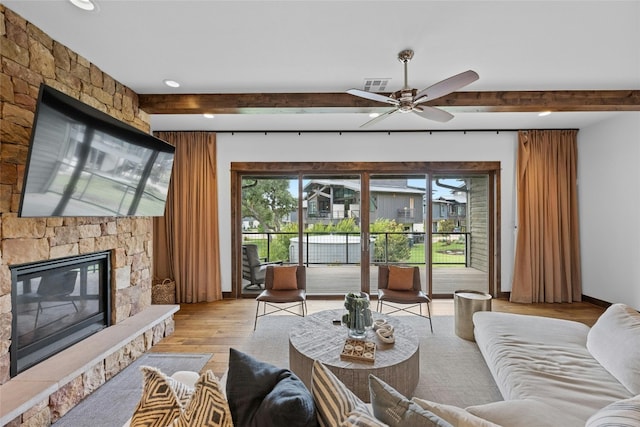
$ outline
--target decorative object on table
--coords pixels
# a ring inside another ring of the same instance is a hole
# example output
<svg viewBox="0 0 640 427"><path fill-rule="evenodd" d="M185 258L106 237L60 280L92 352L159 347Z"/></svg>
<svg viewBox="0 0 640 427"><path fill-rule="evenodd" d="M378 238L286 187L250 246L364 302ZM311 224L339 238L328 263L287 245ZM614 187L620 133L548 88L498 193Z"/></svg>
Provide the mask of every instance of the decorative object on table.
<svg viewBox="0 0 640 427"><path fill-rule="evenodd" d="M380 341L386 344L392 344L395 342L394 331L394 327L390 324L385 322L385 323L375 328L376 334Z"/></svg>
<svg viewBox="0 0 640 427"><path fill-rule="evenodd" d="M373 324L373 330L376 331L381 327L388 324L386 319L376 319Z"/></svg>
<svg viewBox="0 0 640 427"><path fill-rule="evenodd" d="M176 296L176 282L168 278L163 279L165 280L160 281L159 279L155 280L152 286L152 304L175 304Z"/></svg>
<svg viewBox="0 0 640 427"><path fill-rule="evenodd" d="M342 322L349 329L348 336L355 339L361 339L365 338L367 329L371 328L373 324L373 320L371 311L369 307L370 305L369 295L363 292L355 293L351 292L346 295L344 304L346 311L342 318Z"/></svg>
<svg viewBox="0 0 640 427"><path fill-rule="evenodd" d="M343 347L340 358L344 360L353 360L362 362L373 363L375 362L375 356L376 346L375 342L352 339L347 339Z"/></svg>

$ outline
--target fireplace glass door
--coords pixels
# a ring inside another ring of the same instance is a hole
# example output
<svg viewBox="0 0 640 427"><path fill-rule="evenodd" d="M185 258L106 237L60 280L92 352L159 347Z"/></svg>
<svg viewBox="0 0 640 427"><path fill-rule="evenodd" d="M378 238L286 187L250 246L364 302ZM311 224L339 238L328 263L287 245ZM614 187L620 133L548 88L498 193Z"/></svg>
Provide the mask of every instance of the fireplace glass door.
<svg viewBox="0 0 640 427"><path fill-rule="evenodd" d="M110 321L109 296L109 252L98 253L16 266L12 267L12 294L14 311L12 333L11 364L11 377L109 325Z"/></svg>

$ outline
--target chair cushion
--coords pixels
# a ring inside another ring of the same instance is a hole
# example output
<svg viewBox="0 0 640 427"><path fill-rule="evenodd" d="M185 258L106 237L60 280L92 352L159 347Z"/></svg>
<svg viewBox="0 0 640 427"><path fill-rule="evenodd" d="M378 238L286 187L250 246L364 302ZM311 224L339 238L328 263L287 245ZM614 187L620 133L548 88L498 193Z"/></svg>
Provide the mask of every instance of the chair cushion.
<svg viewBox="0 0 640 427"><path fill-rule="evenodd" d="M273 290L293 290L297 289L297 266L274 266L273 269L274 276L273 279Z"/></svg>
<svg viewBox="0 0 640 427"><path fill-rule="evenodd" d="M452 427L452 425L428 410L424 409L416 403L408 399L392 387L373 375L369 374L369 384L370 394L373 411L375 418L387 424L391 427L399 426L408 427Z"/></svg>
<svg viewBox="0 0 640 427"><path fill-rule="evenodd" d="M413 283L414 269L413 267L409 267L389 266L389 275L387 288L391 290L408 291L413 289Z"/></svg>
<svg viewBox="0 0 640 427"><path fill-rule="evenodd" d="M234 425L250 427L273 426L302 427L316 427L317 423L314 402L310 392L298 377L291 371L258 360L231 347L229 355L229 364L227 382L227 396L234 423Z"/></svg>

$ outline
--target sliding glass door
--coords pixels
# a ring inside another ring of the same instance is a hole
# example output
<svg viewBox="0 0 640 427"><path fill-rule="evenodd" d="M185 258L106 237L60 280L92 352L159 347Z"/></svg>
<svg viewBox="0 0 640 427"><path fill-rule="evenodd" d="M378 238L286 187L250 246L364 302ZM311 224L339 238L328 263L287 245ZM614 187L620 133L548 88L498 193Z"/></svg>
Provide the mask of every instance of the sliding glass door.
<svg viewBox="0 0 640 427"><path fill-rule="evenodd" d="M500 208L495 201L499 190L499 162L454 163L416 162L412 163L250 163L232 164L232 205L233 289L236 296L254 297L264 286L255 282L246 269L245 246L256 246L260 264L304 265L307 269L307 290L309 295L338 296L358 291L376 294L378 266L382 264L412 265L420 267L424 289L431 295L449 297L458 289L471 289L495 293L499 230L495 228Z"/></svg>

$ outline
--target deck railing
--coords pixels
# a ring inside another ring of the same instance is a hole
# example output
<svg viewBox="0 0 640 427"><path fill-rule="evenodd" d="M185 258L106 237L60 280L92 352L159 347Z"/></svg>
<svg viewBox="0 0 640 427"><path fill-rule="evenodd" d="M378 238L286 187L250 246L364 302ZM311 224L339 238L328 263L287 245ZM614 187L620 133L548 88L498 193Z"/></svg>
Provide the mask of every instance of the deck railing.
<svg viewBox="0 0 640 427"><path fill-rule="evenodd" d="M340 265L359 264L362 246L359 232L314 233L305 231L302 238L303 252L303 262L306 266L315 264ZM405 232L372 232L370 235L369 250L371 264L384 264L388 263L421 265L425 263L425 233ZM289 232L243 232L243 243L257 243L260 257L269 261L283 261L287 263L298 263L298 234ZM431 259L432 265L460 265L469 266L470 233L462 232L432 232Z"/></svg>

